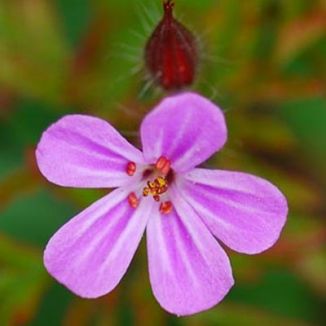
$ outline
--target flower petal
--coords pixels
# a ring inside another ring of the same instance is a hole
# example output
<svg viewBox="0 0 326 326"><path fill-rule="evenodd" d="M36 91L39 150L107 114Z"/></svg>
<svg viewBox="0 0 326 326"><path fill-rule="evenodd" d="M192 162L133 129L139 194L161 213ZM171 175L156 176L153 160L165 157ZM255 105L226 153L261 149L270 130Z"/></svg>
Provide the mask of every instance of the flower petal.
<svg viewBox="0 0 326 326"><path fill-rule="evenodd" d="M148 200L143 200L137 209L131 208L126 199L127 193L118 189L98 201L65 224L49 241L44 254L44 263L49 273L56 279L77 295L87 298L95 298L110 292L119 282L126 271L142 237L151 211L152 202Z"/></svg>
<svg viewBox="0 0 326 326"><path fill-rule="evenodd" d="M273 185L267 181L258 177L244 173L215 170L195 169L186 175L186 180L180 186L189 203L201 217L214 235L232 249L242 253L253 254L261 252L271 247L277 240L285 223L288 209L286 200L282 193Z"/></svg>
<svg viewBox="0 0 326 326"><path fill-rule="evenodd" d="M144 118L141 128L141 136L145 160L149 163L154 163L162 154L172 161L172 168L179 172L187 171L192 168L203 162L223 146L227 137L227 131L224 116L222 112L215 104L203 97L194 93L186 93L166 98L151 112Z"/></svg>
<svg viewBox="0 0 326 326"><path fill-rule="evenodd" d="M59 185L77 187L116 187L130 181L130 177L126 174L126 166L129 161L142 162L142 153L125 140L110 124L103 120L94 117L82 115L69 115L62 118L47 129L43 134L36 151L37 162L40 170L45 177L50 181Z"/></svg>
<svg viewBox="0 0 326 326"><path fill-rule="evenodd" d="M172 196L175 209L169 215L162 215L158 212L152 216L148 223L147 230L147 240L150 280L154 295L162 307L171 313L179 315L190 315L210 308L223 299L233 284L232 270L227 256L201 220L187 203L175 193Z"/></svg>

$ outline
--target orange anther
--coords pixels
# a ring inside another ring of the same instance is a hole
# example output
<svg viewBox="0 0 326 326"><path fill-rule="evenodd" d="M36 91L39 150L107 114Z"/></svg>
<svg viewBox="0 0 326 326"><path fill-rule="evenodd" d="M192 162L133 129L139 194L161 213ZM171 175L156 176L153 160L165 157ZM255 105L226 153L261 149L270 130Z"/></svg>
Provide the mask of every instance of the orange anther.
<svg viewBox="0 0 326 326"><path fill-rule="evenodd" d="M171 212L173 208L173 206L171 202L169 201L168 201L161 203L161 204L159 209L162 214L167 214L171 213Z"/></svg>
<svg viewBox="0 0 326 326"><path fill-rule="evenodd" d="M126 173L130 176L133 176L135 174L136 170L136 163L134 162L128 162L126 169Z"/></svg>
<svg viewBox="0 0 326 326"><path fill-rule="evenodd" d="M157 161L155 165L156 169L157 169L165 175L167 175L169 173L171 164L169 160L166 157L162 156L157 160Z"/></svg>
<svg viewBox="0 0 326 326"><path fill-rule="evenodd" d="M133 192L129 194L128 197L128 201L129 205L133 208L137 208L139 203L139 200L134 192Z"/></svg>

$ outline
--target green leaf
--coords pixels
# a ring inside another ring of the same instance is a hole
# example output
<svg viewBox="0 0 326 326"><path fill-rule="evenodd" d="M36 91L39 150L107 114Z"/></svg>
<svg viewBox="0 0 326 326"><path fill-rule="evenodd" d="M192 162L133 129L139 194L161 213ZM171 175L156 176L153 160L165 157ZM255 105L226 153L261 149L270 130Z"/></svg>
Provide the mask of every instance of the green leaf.
<svg viewBox="0 0 326 326"><path fill-rule="evenodd" d="M47 190L38 190L37 192L33 193L22 194L15 199L1 214L0 223L0 231L12 237L28 243L44 247L48 240L58 228L64 224L67 220L75 215L77 209L72 207L69 203L64 200L60 200L56 198Z"/></svg>
<svg viewBox="0 0 326 326"><path fill-rule="evenodd" d="M48 278L42 264L41 252L35 250L26 246L23 246L8 238L0 234L0 299L0 325L12 325L17 324L22 325L33 316L45 287L48 282Z"/></svg>
<svg viewBox="0 0 326 326"><path fill-rule="evenodd" d="M313 322L321 320L323 314L322 301L314 296L300 279L292 274L283 269L281 270L274 269L269 271L258 280L251 282L253 283L239 284L238 282L229 295L229 299L235 302L259 307L264 310L272 312L277 315L286 317L299 318L304 320Z"/></svg>

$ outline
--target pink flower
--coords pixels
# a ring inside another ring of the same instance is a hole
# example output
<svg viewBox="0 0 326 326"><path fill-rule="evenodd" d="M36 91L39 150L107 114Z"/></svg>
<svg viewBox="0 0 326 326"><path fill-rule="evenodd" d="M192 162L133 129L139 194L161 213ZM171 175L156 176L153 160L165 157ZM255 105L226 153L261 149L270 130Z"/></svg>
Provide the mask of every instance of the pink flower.
<svg viewBox="0 0 326 326"><path fill-rule="evenodd" d="M178 315L188 315L210 308L222 300L234 283L229 259L215 237L233 250L243 253L254 254L264 251L273 245L278 238L286 220L287 202L281 192L269 182L252 175L236 172L195 168L224 146L227 136L227 131L222 111L208 100L194 93L185 93L164 99L143 121L140 129L143 152L132 146L108 123L98 118L82 115L65 116L45 131L37 149L37 162L42 173L48 180L61 186L91 188L117 188L70 220L50 239L44 254L44 263L50 274L74 293L84 298L95 298L106 294L115 288L125 273L146 228L150 280L154 295L164 309Z"/></svg>

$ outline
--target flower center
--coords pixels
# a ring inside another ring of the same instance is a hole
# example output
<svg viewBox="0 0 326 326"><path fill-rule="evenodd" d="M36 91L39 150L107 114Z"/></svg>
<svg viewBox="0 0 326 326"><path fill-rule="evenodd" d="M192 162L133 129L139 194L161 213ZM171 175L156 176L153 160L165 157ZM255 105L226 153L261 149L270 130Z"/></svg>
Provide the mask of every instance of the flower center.
<svg viewBox="0 0 326 326"><path fill-rule="evenodd" d="M156 202L161 202L161 196L167 192L169 185L173 179L173 172L170 167L171 163L165 156L161 156L156 162L147 169L143 171L143 180L147 178L146 186L142 190L142 196L145 197L152 196ZM159 211L163 214L168 214L172 211L173 207L171 201L164 201L160 203ZM135 192L131 192L128 197L129 205L133 208L137 208L139 203L139 198ZM129 162L126 167L126 172L129 176L133 176L138 168L134 162Z"/></svg>
<svg viewBox="0 0 326 326"><path fill-rule="evenodd" d="M168 185L167 181L165 177L159 176L153 182L149 181L147 183L147 187L144 187L143 192L143 196L146 197L150 195L154 197L152 198L156 201L160 201L160 195L164 194L167 190L168 189Z"/></svg>

